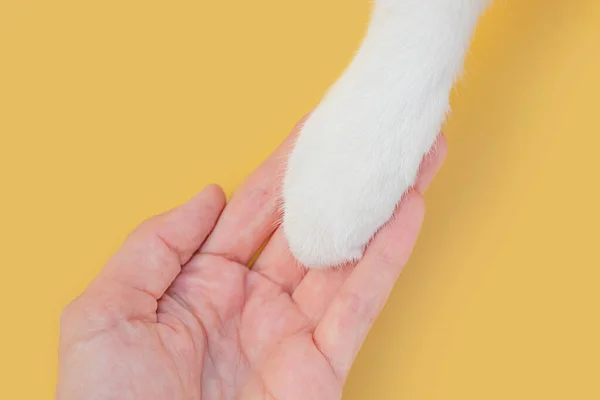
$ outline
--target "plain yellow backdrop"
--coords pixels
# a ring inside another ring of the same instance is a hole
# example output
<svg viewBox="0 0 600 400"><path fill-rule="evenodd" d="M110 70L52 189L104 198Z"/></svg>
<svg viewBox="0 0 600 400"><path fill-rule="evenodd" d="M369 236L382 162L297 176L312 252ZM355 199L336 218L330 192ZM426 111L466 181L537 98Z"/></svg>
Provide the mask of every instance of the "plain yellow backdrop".
<svg viewBox="0 0 600 400"><path fill-rule="evenodd" d="M0 0L0 399L51 399L54 391L59 311L82 290L140 220L184 201L208 182L221 183L230 194L253 168L272 151L298 119L315 104L351 58L365 30L371 0L79 1ZM427 196L428 215L417 249L362 351L347 383L345 399L600 399L600 196L599 183L600 3L596 0L501 0L483 18L466 64L466 74L452 95L453 112L445 129L451 149L445 166Z"/></svg>

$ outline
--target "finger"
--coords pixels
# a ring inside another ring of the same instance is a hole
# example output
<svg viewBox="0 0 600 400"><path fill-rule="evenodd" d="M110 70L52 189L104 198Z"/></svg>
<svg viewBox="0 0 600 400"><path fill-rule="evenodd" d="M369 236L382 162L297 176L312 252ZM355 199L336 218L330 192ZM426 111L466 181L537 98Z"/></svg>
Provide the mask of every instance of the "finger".
<svg viewBox="0 0 600 400"><path fill-rule="evenodd" d="M438 137L431 149L424 157L421 163L417 180L414 186L419 193L424 194L429 187L434 178L442 166L446 158L448 150L448 145L447 140L442 132Z"/></svg>
<svg viewBox="0 0 600 400"><path fill-rule="evenodd" d="M329 307L332 300L354 270L356 263L351 263L339 268L335 268L320 270L313 270L309 271L293 293L292 298L300 310L316 325L322 318Z"/></svg>
<svg viewBox="0 0 600 400"><path fill-rule="evenodd" d="M347 266L341 271L336 270L332 271L312 270L308 272L302 281L295 284L297 287L293 295L293 299L301 310L310 318L317 321L322 317L345 280L350 274L356 263ZM440 135L431 150L424 158L420 167L415 189L422 194L424 193L443 164L447 154L447 142L444 136ZM286 282L286 286L293 286L293 283ZM265 248L264 256L268 256L268 252Z"/></svg>
<svg viewBox="0 0 600 400"><path fill-rule="evenodd" d="M378 233L352 274L342 286L314 332L315 345L328 357L334 371L341 380L345 379L356 356L375 320L381 311L402 269L408 260L416 241L423 220L425 208L423 198L417 192L410 192L403 200L393 220Z"/></svg>
<svg viewBox="0 0 600 400"><path fill-rule="evenodd" d="M303 121L301 121L273 154L251 174L235 194L220 218L211 236L201 248L201 252L219 255L241 264L247 264L263 244L276 229L281 218L279 205L281 180L285 169L285 161L291 149L297 133Z"/></svg>
<svg viewBox="0 0 600 400"><path fill-rule="evenodd" d="M254 263L252 267L252 271L260 274L272 282L280 286L282 290L290 294L293 293L297 286L303 279L307 272L305 268L296 261L290 251L282 228L280 227L272 236L263 251Z"/></svg>
<svg viewBox="0 0 600 400"><path fill-rule="evenodd" d="M180 272L181 266L185 264L199 248L213 228L225 204L225 195L220 187L214 185L207 187L186 203L164 214L151 218L144 222L128 237L123 245L100 273L98 279L106 279L148 293L156 299L160 298Z"/></svg>

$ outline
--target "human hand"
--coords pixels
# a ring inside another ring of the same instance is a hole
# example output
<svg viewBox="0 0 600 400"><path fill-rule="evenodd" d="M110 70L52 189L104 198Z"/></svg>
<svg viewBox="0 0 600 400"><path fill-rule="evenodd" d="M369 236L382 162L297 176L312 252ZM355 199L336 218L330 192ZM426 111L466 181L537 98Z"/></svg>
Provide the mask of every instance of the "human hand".
<svg viewBox="0 0 600 400"><path fill-rule="evenodd" d="M442 163L446 152L444 137L438 139L437 150L424 159L417 186L405 196L393 220L377 234L360 262L337 269L308 271L298 266L290 254L278 222L280 218L277 189L285 158L294 139L293 133L273 155L250 176L226 207L223 191L215 186L207 187L187 203L167 213L147 220L137 228L80 297L67 306L62 315L57 393L58 400L107 399L241 399L320 400L339 399L349 370L369 330L385 303L414 246L424 214L424 202L421 196ZM267 240L267 244L250 269L246 266Z"/></svg>

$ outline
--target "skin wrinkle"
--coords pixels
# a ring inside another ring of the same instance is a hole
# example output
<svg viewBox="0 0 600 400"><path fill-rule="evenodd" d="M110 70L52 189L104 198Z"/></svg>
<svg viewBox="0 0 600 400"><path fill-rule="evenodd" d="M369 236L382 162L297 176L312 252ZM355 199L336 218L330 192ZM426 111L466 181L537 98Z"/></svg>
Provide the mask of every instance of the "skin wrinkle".
<svg viewBox="0 0 600 400"><path fill-rule="evenodd" d="M218 369L215 362L211 351L211 347L209 341L210 340L205 327L192 306L188 303L181 297L175 294L172 294L171 297L186 311L191 315L198 325L201 331L201 335L203 340L204 346L208 360L218 375ZM221 396L224 397L224 390L222 382L219 382L220 386Z"/></svg>
<svg viewBox="0 0 600 400"><path fill-rule="evenodd" d="M235 371L234 375L239 382L242 382L242 379L240 375L239 366L243 364L244 365L250 365L248 358L245 351L244 346L242 346L242 342L240 334L241 329L241 325L239 320L237 320L237 327L236 331L237 335L237 340L240 345L240 351L238 355L238 359L235 367Z"/></svg>
<svg viewBox="0 0 600 400"><path fill-rule="evenodd" d="M314 335L314 331L311 335L311 339L315 347L327 362L330 368L338 383L342 386L346 378L342 378L338 373L334 367L331 361L331 358L320 345L315 339Z"/></svg>
<svg viewBox="0 0 600 400"><path fill-rule="evenodd" d="M308 318L306 318L307 324L300 324L300 328L296 330L290 332L287 337L285 337L278 341L273 343L270 347L272 349L266 353L266 357L263 361L263 364L267 362L268 360L277 349L278 346L286 339L295 335L311 329ZM275 299L265 299L261 305L264 309L264 305L271 302L272 303L277 301L282 296L287 300L293 303L293 301L290 296L286 292L280 291ZM242 344L242 348L244 347Z"/></svg>
<svg viewBox="0 0 600 400"><path fill-rule="evenodd" d="M164 351L165 350L166 352L167 347L166 347L161 334L160 334L157 329L157 336ZM179 381L180 387L185 387L185 386L179 373L176 373L178 381ZM171 360L173 366L176 371L179 371L179 368L176 363L174 359ZM193 340L191 340L191 336L190 335L190 339L194 348L194 353L196 353L195 346L195 344Z"/></svg>
<svg viewBox="0 0 600 400"><path fill-rule="evenodd" d="M120 281L114 278L106 277L105 279L113 283L114 285L121 286L124 288L131 289L136 292L137 292L143 296L146 296L152 299L152 305L153 303L152 311L156 312L158 306L158 302L154 294L148 291L133 285L127 285ZM127 317L127 320L134 320L142 318L142 317L146 318L149 316L144 313L140 313L140 315L135 316L131 317ZM150 318L148 322L156 322L156 318Z"/></svg>
<svg viewBox="0 0 600 400"><path fill-rule="evenodd" d="M282 289L284 292L290 295L293 294L293 290L295 289L292 289L291 293L288 291L283 289L282 288L281 284L279 284L271 279L271 278L264 274L260 271L257 270L252 272L257 273L260 277L269 282L275 287Z"/></svg>
<svg viewBox="0 0 600 400"><path fill-rule="evenodd" d="M156 237L166 246L169 251L170 254L173 254L177 255L179 270L177 273L178 275L181 270L181 267L184 263L184 259L183 261L180 255L179 256L180 252L177 249L177 248L170 244L168 240L164 238L161 234L157 232Z"/></svg>
<svg viewBox="0 0 600 400"><path fill-rule="evenodd" d="M198 325L202 332L202 336L204 343L204 347L206 350L206 354L210 363L218 376L219 374L217 366L214 360L209 341L210 339L208 332L202 322L198 317L197 311L187 302L181 297L175 294L170 295L175 301L181 305L183 309L187 311L194 319ZM219 381L221 394L223 397L224 395L223 381ZM213 313L218 316L218 312L214 309L214 305L210 304L213 309ZM222 323L219 318L219 324L222 328Z"/></svg>

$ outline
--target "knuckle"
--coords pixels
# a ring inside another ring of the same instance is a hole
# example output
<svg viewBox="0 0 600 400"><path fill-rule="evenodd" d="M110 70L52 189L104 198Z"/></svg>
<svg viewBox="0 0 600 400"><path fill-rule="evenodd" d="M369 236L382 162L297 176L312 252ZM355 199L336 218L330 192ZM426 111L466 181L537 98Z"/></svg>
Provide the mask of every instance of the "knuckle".
<svg viewBox="0 0 600 400"><path fill-rule="evenodd" d="M355 293L348 291L341 292L341 300L347 312L351 317L351 319L356 319L365 320L371 324L375 319L377 314L377 310L372 301L369 300Z"/></svg>

